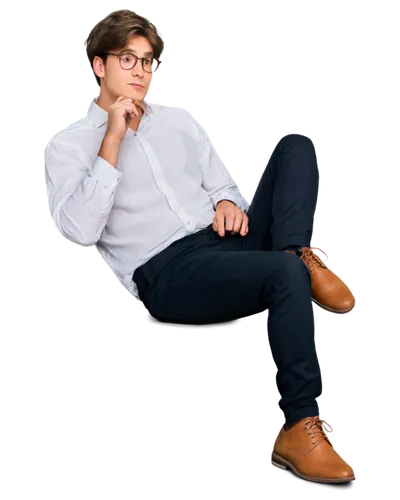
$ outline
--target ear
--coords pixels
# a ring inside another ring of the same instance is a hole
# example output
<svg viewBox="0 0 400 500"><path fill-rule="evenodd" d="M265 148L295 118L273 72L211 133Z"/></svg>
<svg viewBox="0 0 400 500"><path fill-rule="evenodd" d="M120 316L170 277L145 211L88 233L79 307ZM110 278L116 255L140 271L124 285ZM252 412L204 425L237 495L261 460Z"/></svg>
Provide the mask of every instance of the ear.
<svg viewBox="0 0 400 500"><path fill-rule="evenodd" d="M104 77L105 64L102 58L97 56L93 59L93 70L97 77L102 78Z"/></svg>

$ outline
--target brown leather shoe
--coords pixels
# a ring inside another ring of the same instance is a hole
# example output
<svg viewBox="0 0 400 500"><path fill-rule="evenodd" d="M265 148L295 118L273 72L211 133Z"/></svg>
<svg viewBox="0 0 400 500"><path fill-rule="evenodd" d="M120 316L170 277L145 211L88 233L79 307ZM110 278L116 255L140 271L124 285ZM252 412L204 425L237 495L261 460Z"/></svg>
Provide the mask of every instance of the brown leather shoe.
<svg viewBox="0 0 400 500"><path fill-rule="evenodd" d="M322 423L327 424L333 430L331 426L324 421L319 419L319 415L302 419L286 430L284 424L282 427L275 442L274 448L272 454L272 464L283 469L289 469L301 478L307 480L326 483L341 483L350 481L355 479L353 470L339 455L334 449L323 429Z"/></svg>
<svg viewBox="0 0 400 500"><path fill-rule="evenodd" d="M323 261L312 251L312 248L320 250L327 256L327 254L317 247L299 247L302 253L300 257L309 269L311 275L312 295L312 300L318 305L326 310L337 313L346 313L352 310L355 304L355 299L352 293L345 283L325 265Z"/></svg>

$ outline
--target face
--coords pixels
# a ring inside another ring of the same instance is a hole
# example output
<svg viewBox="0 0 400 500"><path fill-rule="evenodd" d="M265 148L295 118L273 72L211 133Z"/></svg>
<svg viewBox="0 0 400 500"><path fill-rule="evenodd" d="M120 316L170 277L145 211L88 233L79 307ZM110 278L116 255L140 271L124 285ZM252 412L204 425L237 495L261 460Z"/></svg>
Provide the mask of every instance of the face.
<svg viewBox="0 0 400 500"><path fill-rule="evenodd" d="M148 91L152 77L152 73L144 71L140 59L132 69L127 70L122 68L120 64L119 57L112 55L108 55L105 66L100 57L95 57L93 64L93 68L97 76L101 78L100 94L97 103L106 109L120 96L130 97L134 100L141 101L144 99ZM140 57L151 58L150 52L154 52L146 37L138 36L134 36L129 39L126 45L123 49L110 51L116 53L121 54L125 52L130 52ZM144 87L134 87L131 83L138 83Z"/></svg>

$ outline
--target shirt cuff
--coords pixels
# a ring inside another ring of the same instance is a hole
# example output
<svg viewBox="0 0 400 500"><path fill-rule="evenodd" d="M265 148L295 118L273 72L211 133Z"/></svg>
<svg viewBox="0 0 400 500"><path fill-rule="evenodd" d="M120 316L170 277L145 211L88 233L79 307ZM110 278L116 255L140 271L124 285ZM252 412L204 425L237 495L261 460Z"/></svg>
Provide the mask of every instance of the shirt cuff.
<svg viewBox="0 0 400 500"><path fill-rule="evenodd" d="M122 176L122 172L121 172L116 168L101 157L97 155L97 158L90 172L89 171L89 175L98 179L104 183L108 187L112 189L118 184Z"/></svg>
<svg viewBox="0 0 400 500"><path fill-rule="evenodd" d="M212 199L214 207L216 210L216 206L219 201L225 200L233 202L239 208L244 212L246 213L249 207L249 206L245 199L241 197L237 197L232 195L221 195L218 197L216 197Z"/></svg>

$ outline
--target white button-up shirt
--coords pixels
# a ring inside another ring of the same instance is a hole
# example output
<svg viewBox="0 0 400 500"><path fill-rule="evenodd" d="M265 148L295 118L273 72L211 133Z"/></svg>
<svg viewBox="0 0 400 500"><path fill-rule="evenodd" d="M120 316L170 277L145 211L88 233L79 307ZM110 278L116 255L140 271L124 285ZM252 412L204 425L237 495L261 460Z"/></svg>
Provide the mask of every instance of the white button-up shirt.
<svg viewBox="0 0 400 500"><path fill-rule="evenodd" d="M137 131L128 128L120 146L117 169L98 155L106 130L108 113L97 105L95 97L91 102L87 116L73 123L53 136L45 148L45 175L50 211L57 228L66 239L85 246L94 245L123 285L140 301L137 286L132 277L136 269L176 240L199 231L212 223L217 202L224 199L232 201L246 213L249 206L219 157L203 127L183 108L154 104L142 101L145 109Z"/></svg>

